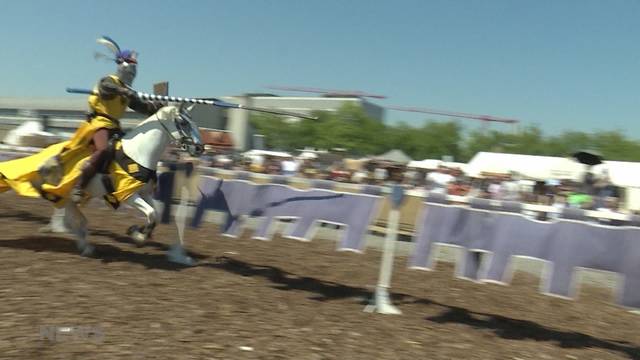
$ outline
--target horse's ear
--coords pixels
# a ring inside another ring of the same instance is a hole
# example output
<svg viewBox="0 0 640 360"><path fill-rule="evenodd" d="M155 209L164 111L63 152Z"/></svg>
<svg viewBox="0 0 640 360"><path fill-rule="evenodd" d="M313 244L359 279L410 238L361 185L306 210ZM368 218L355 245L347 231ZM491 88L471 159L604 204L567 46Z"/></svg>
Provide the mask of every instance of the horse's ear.
<svg viewBox="0 0 640 360"><path fill-rule="evenodd" d="M191 112L193 109L195 105L196 104L181 103L178 109L179 113L181 114L185 114L190 117Z"/></svg>

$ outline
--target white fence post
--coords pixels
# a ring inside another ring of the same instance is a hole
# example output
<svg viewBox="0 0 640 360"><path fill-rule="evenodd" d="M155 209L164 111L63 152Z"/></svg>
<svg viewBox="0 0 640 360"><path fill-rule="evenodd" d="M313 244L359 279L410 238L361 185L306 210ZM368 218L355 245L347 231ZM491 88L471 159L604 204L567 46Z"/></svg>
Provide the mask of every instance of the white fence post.
<svg viewBox="0 0 640 360"><path fill-rule="evenodd" d="M188 203L190 198L190 193L191 181L193 181L193 177L199 178L199 175L194 170L190 172L188 169L178 169L175 171L174 186L180 186L180 202L173 216L176 224L178 238L174 244L170 246L170 248L167 253L169 261L180 264L189 266L193 266L195 262L192 258L188 256L184 248L184 235L189 209ZM184 171L184 178L179 178L178 176L180 171ZM172 204L165 204L165 206L169 206Z"/></svg>
<svg viewBox="0 0 640 360"><path fill-rule="evenodd" d="M397 235L399 219L399 208L404 197L404 189L399 185L394 185L390 196L391 208L388 215L387 228L382 256L378 283L371 304L366 306L364 311L369 312L375 312L383 314L401 314L402 312L391 303L388 290L390 285L393 268L395 245L397 239Z"/></svg>

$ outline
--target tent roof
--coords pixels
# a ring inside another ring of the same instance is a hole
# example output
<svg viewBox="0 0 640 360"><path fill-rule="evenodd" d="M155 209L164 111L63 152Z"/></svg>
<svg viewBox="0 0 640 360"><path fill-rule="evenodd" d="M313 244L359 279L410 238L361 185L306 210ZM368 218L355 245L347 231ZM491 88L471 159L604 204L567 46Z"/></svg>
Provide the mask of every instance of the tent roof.
<svg viewBox="0 0 640 360"><path fill-rule="evenodd" d="M591 169L598 178L605 173L607 173L611 182L615 185L625 187L640 187L640 177L637 176L640 174L640 162L604 161L604 163L595 166Z"/></svg>
<svg viewBox="0 0 640 360"><path fill-rule="evenodd" d="M280 157L289 158L293 156L287 152L272 151L253 149L243 153L243 155L248 157L255 156L265 156Z"/></svg>
<svg viewBox="0 0 640 360"><path fill-rule="evenodd" d="M569 158L500 153L484 152L479 152L470 160L466 168L466 172L472 176L478 176L484 172L490 173L507 174L513 172L517 173L527 178L539 180L556 179L569 179L579 181L582 177L587 167Z"/></svg>
<svg viewBox="0 0 640 360"><path fill-rule="evenodd" d="M466 173L466 169L467 165L466 163L454 162L448 162L436 159L426 159L418 161L416 160L409 162L407 166L411 168L416 168L429 170L433 170L437 169L441 166L445 166L443 167L458 169Z"/></svg>
<svg viewBox="0 0 640 360"><path fill-rule="evenodd" d="M433 159L425 159L420 161L414 160L415 161L410 161L407 166L413 168L417 168L433 170L438 168L441 164L442 162L441 160Z"/></svg>
<svg viewBox="0 0 640 360"><path fill-rule="evenodd" d="M407 163L413 160L410 157L400 150L396 149L393 149L381 155L377 156L374 157L375 160L383 160L395 162L400 163Z"/></svg>
<svg viewBox="0 0 640 360"><path fill-rule="evenodd" d="M466 163L456 162L443 162L442 165L446 167L451 168L458 169L466 173L467 171L467 165Z"/></svg>

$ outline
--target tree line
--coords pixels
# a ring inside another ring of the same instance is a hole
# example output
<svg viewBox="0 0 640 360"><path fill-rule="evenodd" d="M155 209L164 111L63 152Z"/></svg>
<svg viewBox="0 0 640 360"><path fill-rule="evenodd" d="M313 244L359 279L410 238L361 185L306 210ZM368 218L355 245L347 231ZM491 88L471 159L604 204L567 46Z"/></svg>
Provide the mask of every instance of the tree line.
<svg viewBox="0 0 640 360"><path fill-rule="evenodd" d="M252 115L251 123L256 132L265 136L266 146L270 149L288 151L310 147L327 149L341 148L353 156L378 155L392 149L400 149L415 160L440 159L446 155L452 156L457 161L466 162L478 152L483 151L552 156L567 156L578 150L588 149L601 152L606 160L633 161L640 161L640 141L627 137L622 131L600 131L596 132L568 131L553 136L545 135L537 126L529 126L517 131L475 130L466 133L461 125L454 121L432 121L416 127L403 123L388 125L367 116L361 107L353 104L346 104L336 112L316 112L317 120L305 120L293 121L276 116L263 114Z"/></svg>

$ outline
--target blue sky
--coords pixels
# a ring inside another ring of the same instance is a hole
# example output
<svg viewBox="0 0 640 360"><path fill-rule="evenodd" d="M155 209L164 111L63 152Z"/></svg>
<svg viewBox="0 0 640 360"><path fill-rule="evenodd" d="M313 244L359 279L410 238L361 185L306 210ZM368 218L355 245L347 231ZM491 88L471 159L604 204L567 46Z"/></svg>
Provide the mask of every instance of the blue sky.
<svg viewBox="0 0 640 360"><path fill-rule="evenodd" d="M499 0L385 1L336 0L130 1L85 1L75 0L37 1L6 1L0 14L1 53L0 58L0 96L66 96L65 87L90 87L101 76L115 69L113 64L93 60L93 52L103 50L94 40L104 33L114 38L124 47L140 51L140 63L134 87L149 92L154 81L169 80L173 96L218 96L267 91L263 86L271 84L359 90L387 95L387 100L373 100L382 105L413 106L517 118L525 125L538 125L549 135L565 130L621 130L640 140L640 0L560 0L538 1ZM428 116L391 111L386 114L389 122L403 120L419 126ZM470 120L462 123L477 126Z"/></svg>

